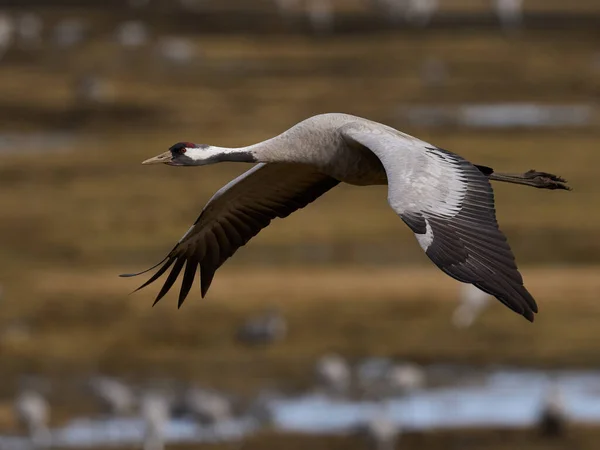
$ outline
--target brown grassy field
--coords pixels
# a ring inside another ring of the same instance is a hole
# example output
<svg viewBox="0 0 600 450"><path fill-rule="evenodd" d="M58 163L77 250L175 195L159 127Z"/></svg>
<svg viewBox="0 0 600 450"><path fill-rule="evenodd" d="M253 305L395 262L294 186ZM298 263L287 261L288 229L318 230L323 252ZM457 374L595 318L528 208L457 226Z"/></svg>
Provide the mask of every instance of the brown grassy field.
<svg viewBox="0 0 600 450"><path fill-rule="evenodd" d="M250 393L261 387L272 385L288 389L305 388L313 382L312 366L319 354L337 350L354 361L370 354L405 358L425 363L442 361L472 364L500 363L533 366L596 367L600 362L597 352L597 322L600 316L597 294L600 287L596 268L587 269L523 270L528 284L539 302L541 312L533 325L495 303L472 329L463 331L452 328L450 317L456 305L457 284L431 269L332 269L328 270L286 269L225 269L216 279L209 297L203 301L193 298L178 312L173 294L151 309L152 290L125 297L132 284L105 272L34 272L28 284L33 294L20 302L7 302L0 312L0 322L6 326L21 321L31 326L30 335L6 333L0 344L3 360L11 363L3 366L4 389L7 394L21 373L43 372L60 384L98 370L124 375L138 381L154 377L177 377L201 382L242 393ZM290 335L284 342L267 348L249 348L235 341L235 330L248 315L273 306L279 308L289 321Z"/></svg>
<svg viewBox="0 0 600 450"><path fill-rule="evenodd" d="M9 53L0 71L0 133L23 133L19 144L0 147L0 282L5 289L0 310L0 378L0 413L9 411L8 400L23 373L46 374L60 393L94 371L118 374L132 381L169 377L198 381L243 394L272 385L294 390L311 384L314 359L325 351L337 351L354 361L366 355L385 355L425 362L500 363L545 366L597 367L600 361L597 350L600 249L597 168L600 164L598 126L575 130L483 131L408 128L398 115L398 107L409 104L524 101L547 103L594 102L600 91L600 77L592 62L599 49L597 31L581 29L564 34L551 30L536 30L507 38L494 31L468 31L335 37L320 40L312 37L198 36L192 38L201 57L185 70L158 63L149 50L134 56L123 52L105 35L68 54L43 54L33 59ZM116 278L116 274L143 268L160 259L186 230L213 192L247 167L232 164L186 170L166 167L142 167L139 162L182 140L237 146L262 140L311 115L328 111L344 111L380 120L501 171L541 170L563 174L575 189L571 192L549 192L511 186L496 186L498 217L520 263L528 286L539 301L541 312L533 326L497 304L469 331L454 330L449 321L455 302L457 285L430 265L409 231L387 205L385 187L359 188L343 185L285 221L276 221L220 270L207 300L199 302L197 291L181 311L177 311L172 296L150 309L154 289L126 297L138 283ZM276 304L290 321L290 338L274 347L247 349L234 340L235 329L248 314ZM89 70L102 74L113 86L116 100L93 108L76 102L72 84ZM426 57L444 58L450 75L446 85L430 89L419 80L420 68ZM73 138L52 153L27 137L33 132L59 131ZM319 441L297 437L284 448L343 448L344 439ZM447 439L457 447L479 441L434 435L438 447ZM524 448L507 439L490 448ZM261 447L262 437L248 443L248 448ZM59 420L72 405L58 406Z"/></svg>

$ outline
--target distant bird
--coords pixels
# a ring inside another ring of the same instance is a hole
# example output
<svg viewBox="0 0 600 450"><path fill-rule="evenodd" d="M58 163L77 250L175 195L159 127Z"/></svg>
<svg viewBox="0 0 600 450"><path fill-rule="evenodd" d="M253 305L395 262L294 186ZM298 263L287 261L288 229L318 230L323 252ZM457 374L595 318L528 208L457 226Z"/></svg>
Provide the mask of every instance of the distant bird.
<svg viewBox="0 0 600 450"><path fill-rule="evenodd" d="M349 389L351 382L351 371L348 364L342 356L335 354L326 354L319 358L315 367L315 373L317 385L323 389L328 393L334 396L344 394Z"/></svg>
<svg viewBox="0 0 600 450"><path fill-rule="evenodd" d="M413 363L398 363L391 366L388 370L385 376L386 383L391 392L406 394L422 388L424 387L426 380L425 372L421 367Z"/></svg>
<svg viewBox="0 0 600 450"><path fill-rule="evenodd" d="M48 426L50 411L48 403L41 393L31 389L24 389L18 395L15 400L14 407L14 413L20 425L26 429L33 448L42 448L50 446L51 442L51 435Z"/></svg>
<svg viewBox="0 0 600 450"><path fill-rule="evenodd" d="M508 31L513 30L521 26L523 18L522 4L524 0L493 0L494 7L502 28Z"/></svg>
<svg viewBox="0 0 600 450"><path fill-rule="evenodd" d="M0 60L11 46L13 42L15 29L14 23L12 17L5 13L0 12Z"/></svg>
<svg viewBox="0 0 600 450"><path fill-rule="evenodd" d="M165 164L175 166L198 166L227 161L260 163L219 190L207 204L197 220L164 260L146 271L122 276L134 276L162 266L140 289L155 281L171 267L171 271L155 302L159 301L173 285L185 265L179 303L180 307L190 291L199 265L201 293L205 297L217 269L242 246L277 217L285 217L310 203L343 181L355 185L388 185L388 201L391 207L410 228L428 257L445 273L462 282L471 283L494 296L512 310L532 321L537 310L536 302L524 286L511 250L497 224L490 179L548 189L569 189L564 180L556 175L532 170L522 174L503 174L485 166L475 165L457 155L382 124L347 114L333 113L318 115L303 121L278 136L248 147L228 148L182 142L175 144L167 152L142 162L146 164Z"/></svg>
<svg viewBox="0 0 600 450"><path fill-rule="evenodd" d="M389 415L385 406L373 414L370 418L356 428L356 433L364 439L369 450L395 450L400 436L400 428Z"/></svg>
<svg viewBox="0 0 600 450"><path fill-rule="evenodd" d="M158 392L149 391L142 394L139 401L141 417L143 418L144 424L143 450L162 450L166 447L164 445L165 439L165 430L170 418L170 401L166 396Z"/></svg>
<svg viewBox="0 0 600 450"><path fill-rule="evenodd" d="M121 23L116 30L116 38L120 45L125 48L134 49L142 47L148 42L149 36L148 30L146 26L143 22L136 20L132 20Z"/></svg>
<svg viewBox="0 0 600 450"><path fill-rule="evenodd" d="M99 402L104 412L113 416L121 416L133 412L136 404L136 395L132 388L116 378L100 376L88 379L88 385L92 393Z"/></svg>
<svg viewBox="0 0 600 450"><path fill-rule="evenodd" d="M287 332L287 323L285 318L279 311L272 309L262 314L250 318L242 325L237 334L237 339L243 343L252 344L264 344L271 343L283 340L286 336Z"/></svg>
<svg viewBox="0 0 600 450"><path fill-rule="evenodd" d="M323 35L332 33L334 26L334 12L332 0L305 0L307 3L306 7L308 19L312 29L315 33Z"/></svg>
<svg viewBox="0 0 600 450"><path fill-rule="evenodd" d="M160 58L166 62L173 64L184 65L188 64L195 58L195 48L192 42L184 38L174 37L161 37L157 44L157 51Z"/></svg>
<svg viewBox="0 0 600 450"><path fill-rule="evenodd" d="M438 7L438 0L408 0L408 2L405 14L406 21L415 26L423 27L428 25L433 17Z"/></svg>
<svg viewBox="0 0 600 450"><path fill-rule="evenodd" d="M192 417L202 424L209 425L214 425L230 419L233 417L232 403L228 397L213 390L203 389L196 387L192 387L185 391L178 407L180 415L187 415Z"/></svg>
<svg viewBox="0 0 600 450"><path fill-rule="evenodd" d="M492 298L490 295L473 285L467 284L461 284L459 293L459 305L455 310L452 317L452 322L456 328L468 328L474 323L477 318L489 305Z"/></svg>
<svg viewBox="0 0 600 450"><path fill-rule="evenodd" d="M541 406L538 425L541 434L546 437L553 438L559 437L565 434L568 419L565 407L563 395L558 385L551 385L544 396L543 402Z"/></svg>

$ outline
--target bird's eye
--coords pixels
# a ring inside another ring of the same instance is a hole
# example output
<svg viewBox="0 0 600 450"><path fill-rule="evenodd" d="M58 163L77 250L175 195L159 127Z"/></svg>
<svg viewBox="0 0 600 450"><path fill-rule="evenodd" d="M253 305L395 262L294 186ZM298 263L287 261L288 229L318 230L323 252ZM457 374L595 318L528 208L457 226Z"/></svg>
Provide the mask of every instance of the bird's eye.
<svg viewBox="0 0 600 450"><path fill-rule="evenodd" d="M181 154L185 154L186 152L186 148L181 148L180 150L179 148L179 153Z"/></svg>

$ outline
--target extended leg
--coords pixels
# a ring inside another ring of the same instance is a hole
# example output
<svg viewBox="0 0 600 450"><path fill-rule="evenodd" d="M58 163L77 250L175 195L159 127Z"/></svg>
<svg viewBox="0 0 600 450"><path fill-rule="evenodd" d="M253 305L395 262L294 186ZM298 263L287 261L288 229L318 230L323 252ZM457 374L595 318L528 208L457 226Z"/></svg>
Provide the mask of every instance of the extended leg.
<svg viewBox="0 0 600 450"><path fill-rule="evenodd" d="M542 189L549 189L553 190L557 189L570 190L572 189L567 185L567 181L561 177L553 174L543 172L539 172L533 169L521 174L510 174L494 172L491 168L483 166L476 166L491 180L512 183L526 185Z"/></svg>

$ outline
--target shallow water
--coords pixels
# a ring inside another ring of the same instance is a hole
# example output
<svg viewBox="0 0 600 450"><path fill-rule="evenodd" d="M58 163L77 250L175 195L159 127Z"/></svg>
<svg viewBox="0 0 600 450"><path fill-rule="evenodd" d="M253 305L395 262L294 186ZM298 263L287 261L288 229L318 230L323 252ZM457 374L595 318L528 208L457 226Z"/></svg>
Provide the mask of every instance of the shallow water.
<svg viewBox="0 0 600 450"><path fill-rule="evenodd" d="M387 398L381 401L337 400L315 393L294 397L283 397L270 401L268 406L273 416L275 430L323 434L347 433L382 409L405 430L429 430L449 428L502 427L526 428L535 425L546 394L551 386L559 387L567 415L574 423L600 423L600 371L544 371L511 369L477 370L439 366L432 366L427 369L428 380L435 380L434 386L407 395ZM77 418L63 427L52 430L52 446L61 448L95 446L121 446L141 442L145 426L140 418L102 420ZM171 420L165 431L165 440L171 443L210 442L224 440L237 440L257 430L258 426L251 418L241 418L212 427L202 426L190 420ZM26 448L26 441L19 437L0 437L0 448L12 450Z"/></svg>

